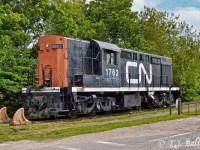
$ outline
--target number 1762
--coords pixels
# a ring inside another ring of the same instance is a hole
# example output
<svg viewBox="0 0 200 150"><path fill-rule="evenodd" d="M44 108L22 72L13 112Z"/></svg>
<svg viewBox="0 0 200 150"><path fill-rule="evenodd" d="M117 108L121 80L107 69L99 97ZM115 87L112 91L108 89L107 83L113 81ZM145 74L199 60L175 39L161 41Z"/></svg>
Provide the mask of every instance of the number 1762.
<svg viewBox="0 0 200 150"><path fill-rule="evenodd" d="M119 76L119 72L118 69L114 69L108 68L106 70L106 76L110 76L117 77Z"/></svg>

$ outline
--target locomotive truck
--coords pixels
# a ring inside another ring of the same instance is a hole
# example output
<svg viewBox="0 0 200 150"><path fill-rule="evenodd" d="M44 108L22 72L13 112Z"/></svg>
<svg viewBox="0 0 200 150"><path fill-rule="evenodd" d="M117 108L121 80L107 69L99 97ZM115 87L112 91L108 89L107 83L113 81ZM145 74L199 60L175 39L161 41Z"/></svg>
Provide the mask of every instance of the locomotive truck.
<svg viewBox="0 0 200 150"><path fill-rule="evenodd" d="M53 35L39 37L38 64L38 87L32 86L22 89L21 100L27 116L32 119L40 119L52 117L55 118L60 115L67 115L72 117L81 114L90 114L92 115L98 112L109 112L118 109L131 108L145 106L153 107L152 106L161 107L165 105L169 105L170 102L180 97L180 89L178 80L172 76L172 59L168 57L121 48L114 44L92 39L90 40L84 40ZM171 99L169 99L169 95L171 95Z"/></svg>

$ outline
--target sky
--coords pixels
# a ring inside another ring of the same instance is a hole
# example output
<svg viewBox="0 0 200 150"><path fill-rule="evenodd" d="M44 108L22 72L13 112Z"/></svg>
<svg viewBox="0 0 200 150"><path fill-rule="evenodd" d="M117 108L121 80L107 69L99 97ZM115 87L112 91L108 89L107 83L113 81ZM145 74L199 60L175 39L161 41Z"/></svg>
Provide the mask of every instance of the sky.
<svg viewBox="0 0 200 150"><path fill-rule="evenodd" d="M200 30L200 0L134 0L132 10L134 11L138 11L143 10L144 6L152 7L156 9L158 11L165 11L170 13L174 13L175 15L179 16L180 21L184 21L190 25L193 25L193 28L199 30Z"/></svg>

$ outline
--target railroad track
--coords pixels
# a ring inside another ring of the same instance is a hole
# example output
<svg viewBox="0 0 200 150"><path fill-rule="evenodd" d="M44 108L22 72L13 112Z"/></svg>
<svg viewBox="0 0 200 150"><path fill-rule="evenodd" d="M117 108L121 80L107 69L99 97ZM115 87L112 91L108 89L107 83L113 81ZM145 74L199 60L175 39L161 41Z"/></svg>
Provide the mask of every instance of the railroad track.
<svg viewBox="0 0 200 150"><path fill-rule="evenodd" d="M76 118L72 118L68 116L59 116L55 119L51 119L35 120L30 120L34 123L49 122L53 122L66 121L64 122L78 121L86 119L92 119L96 118L95 119L99 118L115 116L119 116L131 114L135 114L145 112L152 112L166 109L166 106L165 108L161 108L147 109L131 109L121 110L117 110L110 112L99 112L95 115L85 114L78 115Z"/></svg>
<svg viewBox="0 0 200 150"><path fill-rule="evenodd" d="M43 122L56 122L63 121L67 122L76 121L80 121L86 119L94 119L106 117L116 116L120 116L130 114L134 114L146 112L156 112L154 111L161 112L165 112L160 110L166 110L166 115L168 113L169 108L165 107L160 108L156 107L152 109L148 108L143 109L141 108L131 109L121 110L117 110L110 112L99 112L95 115L94 116L89 114L83 114L79 115L75 118L72 118L68 116L59 116L58 118L54 119L35 120L30 120L34 123ZM190 104L190 111L195 110L196 104L195 102L183 102L182 105L182 110L183 112L187 112L188 110L188 104ZM174 109L176 106L174 103L172 106L172 109ZM177 112L177 110L173 110L173 114ZM200 104L200 102L196 102L199 104ZM200 106L197 107L200 109Z"/></svg>

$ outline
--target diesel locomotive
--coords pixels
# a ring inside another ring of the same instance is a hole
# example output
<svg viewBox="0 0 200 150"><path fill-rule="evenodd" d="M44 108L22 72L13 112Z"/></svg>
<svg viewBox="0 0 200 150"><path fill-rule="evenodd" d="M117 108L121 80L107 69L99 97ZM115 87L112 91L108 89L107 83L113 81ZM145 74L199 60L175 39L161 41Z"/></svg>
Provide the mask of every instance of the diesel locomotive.
<svg viewBox="0 0 200 150"><path fill-rule="evenodd" d="M117 45L92 39L90 40L84 40L64 37L62 36L50 35L39 38L38 63L38 81L39 85L36 87L31 86L22 89L21 100L27 116L32 119L40 119L52 117L55 118L60 115L68 115L72 117L81 114L94 114L98 112L108 112L119 109L147 106L156 106L161 107L170 103L169 94L172 102L180 96L180 89L178 80L172 76L172 59L164 56L150 54L118 47Z"/></svg>

